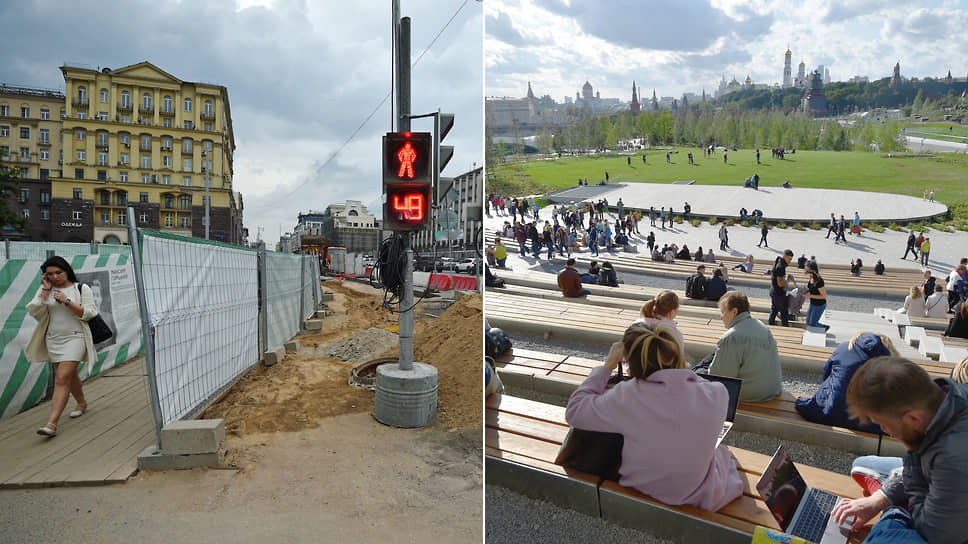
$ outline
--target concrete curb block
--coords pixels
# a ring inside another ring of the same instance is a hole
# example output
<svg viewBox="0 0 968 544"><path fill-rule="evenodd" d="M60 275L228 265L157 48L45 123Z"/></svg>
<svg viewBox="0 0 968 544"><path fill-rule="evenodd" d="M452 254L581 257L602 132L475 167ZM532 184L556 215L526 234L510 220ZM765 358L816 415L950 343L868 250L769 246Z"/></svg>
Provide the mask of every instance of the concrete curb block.
<svg viewBox="0 0 968 544"><path fill-rule="evenodd" d="M299 341L295 340L290 340L292 341L287 342L284 347L286 352L291 352L298 351L298 350L300 346Z"/></svg>
<svg viewBox="0 0 968 544"><path fill-rule="evenodd" d="M303 330L313 332L322 330L322 321L318 319L310 319L303 322Z"/></svg>
<svg viewBox="0 0 968 544"><path fill-rule="evenodd" d="M272 366L282 361L285 357L286 351L283 345L275 348L264 353L263 360L263 364L268 367L268 366Z"/></svg>
<svg viewBox="0 0 968 544"><path fill-rule="evenodd" d="M224 459L224 452L220 450L214 453L180 455L163 453L153 445L145 449L138 457L138 469L143 470L156 470L187 469L217 465L222 463Z"/></svg>
<svg viewBox="0 0 968 544"><path fill-rule="evenodd" d="M163 452L170 455L208 454L218 451L221 443L225 438L225 428L223 419L203 419L199 420L176 421L168 424L162 429L161 436Z"/></svg>

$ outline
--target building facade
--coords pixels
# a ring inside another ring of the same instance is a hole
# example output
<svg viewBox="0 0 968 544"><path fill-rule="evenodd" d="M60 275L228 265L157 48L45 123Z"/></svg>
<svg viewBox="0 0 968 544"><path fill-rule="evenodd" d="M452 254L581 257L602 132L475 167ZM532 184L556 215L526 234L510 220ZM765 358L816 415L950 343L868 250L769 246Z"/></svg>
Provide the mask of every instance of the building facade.
<svg viewBox="0 0 968 544"><path fill-rule="evenodd" d="M183 81L146 61L122 68L98 70L70 65L61 66L67 95L60 108L63 138L56 176L52 176L52 207L56 210L54 223L70 225L53 231L53 241L93 241L105 243L127 243L127 207L134 206L137 225L195 237L205 237L205 183L209 184L210 239L233 244L243 243L241 196L232 191L235 142L227 90L221 85Z"/></svg>
<svg viewBox="0 0 968 544"><path fill-rule="evenodd" d="M29 241L49 241L53 232L62 222L73 223L73 218L53 220L51 178L59 173L60 167L58 163L61 151L60 116L65 104L65 95L60 91L0 85L0 167L16 173L20 179L15 184L15 194L8 196L8 203L11 210L30 222L25 230L16 229L9 225L2 225L2 236L10 240Z"/></svg>
<svg viewBox="0 0 968 544"><path fill-rule="evenodd" d="M483 168L476 168L455 177L453 187L442 200L438 222L452 224L452 228L440 228L440 234L426 230L414 234L413 247L417 250L427 250L435 244L439 247L456 247L464 249L474 249L476 231L482 227L483 183ZM479 245L484 242L477 240Z"/></svg>
<svg viewBox="0 0 968 544"><path fill-rule="evenodd" d="M333 204L329 205L322 216L320 234L324 238L329 240L331 245L343 247L350 253L361 253L376 254L380 241L380 230L376 217L369 213L361 201L349 200L340 205Z"/></svg>

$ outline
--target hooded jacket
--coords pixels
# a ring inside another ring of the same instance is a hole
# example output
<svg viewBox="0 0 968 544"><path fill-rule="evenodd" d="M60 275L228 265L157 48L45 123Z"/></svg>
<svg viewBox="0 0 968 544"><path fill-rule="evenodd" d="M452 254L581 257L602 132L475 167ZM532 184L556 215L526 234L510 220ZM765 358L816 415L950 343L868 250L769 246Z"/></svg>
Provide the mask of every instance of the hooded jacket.
<svg viewBox="0 0 968 544"><path fill-rule="evenodd" d="M857 370L871 358L891 355L876 334L867 333L860 335L855 341L851 350L847 341L837 346L825 365L823 373L823 381L814 396L810 398L801 397L796 400L796 409L808 421L878 434L882 432L879 426L873 423L862 424L848 416L847 410L846 393L849 382Z"/></svg>

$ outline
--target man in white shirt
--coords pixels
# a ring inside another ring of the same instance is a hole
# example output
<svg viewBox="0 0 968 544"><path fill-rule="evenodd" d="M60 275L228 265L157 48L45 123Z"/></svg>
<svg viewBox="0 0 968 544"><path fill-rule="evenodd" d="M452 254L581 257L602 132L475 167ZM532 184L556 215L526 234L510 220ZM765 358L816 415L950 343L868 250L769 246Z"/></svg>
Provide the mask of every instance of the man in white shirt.
<svg viewBox="0 0 968 544"><path fill-rule="evenodd" d="M947 313L947 301L941 285L936 285L935 290L925 301L925 307L926 317L941 318L945 318Z"/></svg>
<svg viewBox="0 0 968 544"><path fill-rule="evenodd" d="M949 274L946 286L948 293L948 308L954 308L961 301L960 294L957 289L959 280L963 280L966 276L966 259L962 259L962 262Z"/></svg>

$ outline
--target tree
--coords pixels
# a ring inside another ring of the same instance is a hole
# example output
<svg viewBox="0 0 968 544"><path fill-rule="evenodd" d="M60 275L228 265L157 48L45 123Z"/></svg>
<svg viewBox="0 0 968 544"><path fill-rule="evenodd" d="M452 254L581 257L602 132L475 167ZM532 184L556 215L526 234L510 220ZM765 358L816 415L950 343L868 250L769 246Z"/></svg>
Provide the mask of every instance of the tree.
<svg viewBox="0 0 968 544"><path fill-rule="evenodd" d="M0 149L0 225L7 227L12 227L21 232L29 226L29 221L10 208L8 200L18 191L18 186L17 182L20 178L20 168L15 166L8 166L7 161L6 150Z"/></svg>

